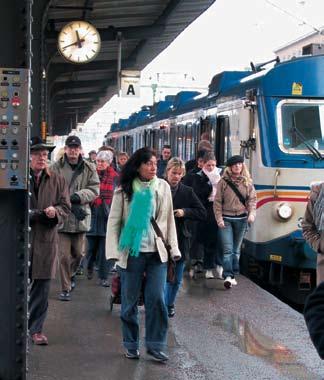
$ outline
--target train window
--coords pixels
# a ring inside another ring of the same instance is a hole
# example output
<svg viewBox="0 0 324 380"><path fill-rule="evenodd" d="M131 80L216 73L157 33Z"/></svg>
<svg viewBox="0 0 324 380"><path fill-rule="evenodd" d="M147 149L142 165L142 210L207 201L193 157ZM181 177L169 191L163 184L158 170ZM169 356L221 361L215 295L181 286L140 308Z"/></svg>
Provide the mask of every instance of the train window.
<svg viewBox="0 0 324 380"><path fill-rule="evenodd" d="M232 154L231 145L230 132L230 128L229 117L226 115L218 116L217 121L216 137L215 144L216 158L218 166L223 166L227 160Z"/></svg>
<svg viewBox="0 0 324 380"><path fill-rule="evenodd" d="M290 152L307 152L313 148L321 150L324 150L324 103L316 102L303 102L299 103L282 103L281 108L280 117L278 118L279 142L283 150Z"/></svg>

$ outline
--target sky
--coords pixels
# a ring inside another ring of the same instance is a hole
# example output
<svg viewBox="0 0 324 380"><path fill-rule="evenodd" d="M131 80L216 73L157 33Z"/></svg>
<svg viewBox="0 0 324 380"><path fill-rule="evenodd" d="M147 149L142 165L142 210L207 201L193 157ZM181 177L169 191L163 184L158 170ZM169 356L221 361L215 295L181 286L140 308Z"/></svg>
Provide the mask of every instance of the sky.
<svg viewBox="0 0 324 380"><path fill-rule="evenodd" d="M258 63L266 61L275 57L273 51L282 46L298 38L324 26L324 0L217 0L214 4L185 30L157 57L141 72L142 82L145 86L141 91L141 98L132 100L119 98L115 96L90 118L85 126L95 124L104 128L107 133L107 126L114 121L118 121L119 117L126 117L145 104L152 104L153 100L151 84L157 82L155 73L160 73L161 84L176 82L183 86L195 86L199 88L207 88L213 76L224 70L239 70L249 68L251 62ZM168 93L173 94L179 91L172 88L160 90L155 99L160 100Z"/></svg>

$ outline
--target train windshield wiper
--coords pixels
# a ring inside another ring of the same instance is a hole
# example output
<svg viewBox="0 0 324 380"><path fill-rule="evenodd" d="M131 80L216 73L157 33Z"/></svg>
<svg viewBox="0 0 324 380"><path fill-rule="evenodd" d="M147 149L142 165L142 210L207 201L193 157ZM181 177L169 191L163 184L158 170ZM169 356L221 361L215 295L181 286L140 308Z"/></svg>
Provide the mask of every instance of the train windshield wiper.
<svg viewBox="0 0 324 380"><path fill-rule="evenodd" d="M295 115L292 116L293 120L292 119L293 126L290 132L294 132L296 135L307 148L312 154L313 156L316 160L322 160L323 158L323 157L319 150L318 150L310 144L307 141L307 140L303 134L296 126Z"/></svg>

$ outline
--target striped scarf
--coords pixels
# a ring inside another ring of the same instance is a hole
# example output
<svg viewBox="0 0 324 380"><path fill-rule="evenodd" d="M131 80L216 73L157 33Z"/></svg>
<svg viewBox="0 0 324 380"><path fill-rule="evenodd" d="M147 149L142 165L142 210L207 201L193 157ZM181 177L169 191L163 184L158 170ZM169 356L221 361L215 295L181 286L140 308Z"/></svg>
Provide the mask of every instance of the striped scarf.
<svg viewBox="0 0 324 380"><path fill-rule="evenodd" d="M111 205L114 189L116 185L116 183L118 179L118 175L115 171L110 165L107 169L100 171L97 170L100 182L100 192L98 197L92 203L94 207L98 207L104 202L109 206Z"/></svg>

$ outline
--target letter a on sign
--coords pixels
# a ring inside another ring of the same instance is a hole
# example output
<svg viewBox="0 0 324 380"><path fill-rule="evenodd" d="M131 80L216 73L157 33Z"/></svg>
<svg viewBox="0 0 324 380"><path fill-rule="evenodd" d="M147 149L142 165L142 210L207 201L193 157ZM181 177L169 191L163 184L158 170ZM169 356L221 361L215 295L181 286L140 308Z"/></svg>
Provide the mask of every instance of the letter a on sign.
<svg viewBox="0 0 324 380"><path fill-rule="evenodd" d="M130 98L131 97L140 97L140 71L121 70L121 96Z"/></svg>
<svg viewBox="0 0 324 380"><path fill-rule="evenodd" d="M128 88L127 95L132 95L136 96L134 86L133 84L129 84Z"/></svg>

